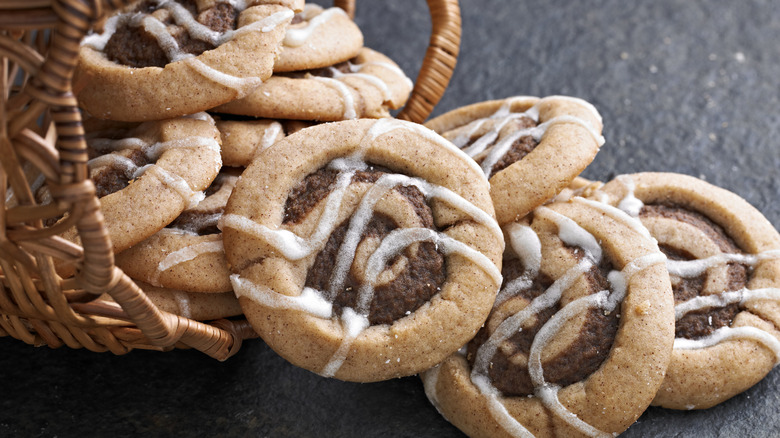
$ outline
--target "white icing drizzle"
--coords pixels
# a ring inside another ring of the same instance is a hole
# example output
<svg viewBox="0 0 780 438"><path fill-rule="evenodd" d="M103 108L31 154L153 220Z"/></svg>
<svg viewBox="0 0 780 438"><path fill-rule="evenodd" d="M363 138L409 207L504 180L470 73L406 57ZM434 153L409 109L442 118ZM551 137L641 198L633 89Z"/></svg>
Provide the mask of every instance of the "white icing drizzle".
<svg viewBox="0 0 780 438"><path fill-rule="evenodd" d="M123 173L126 177L131 179L137 177L136 173L139 168L132 160L121 155L115 154L107 154L105 155L99 156L88 161L88 165L90 169L94 169L109 166L121 169Z"/></svg>
<svg viewBox="0 0 780 438"><path fill-rule="evenodd" d="M91 166L96 167L109 165L121 168L126 177L130 179L136 179L146 173L150 174L156 178L165 185L180 194L185 203L185 209L193 208L202 200L206 197L202 191L194 191L184 179L179 176L168 171L159 166L150 164L139 167L129 159L123 156L116 154L107 154L94 158L87 163Z"/></svg>
<svg viewBox="0 0 780 438"><path fill-rule="evenodd" d="M328 363L324 366L320 374L325 377L333 377L343 364L346 358L352 343L365 329L369 327L369 322L367 316L356 313L352 308L345 308L342 312L341 319L343 331L342 341L337 350L332 356Z"/></svg>
<svg viewBox="0 0 780 438"><path fill-rule="evenodd" d="M510 121L526 117L524 113L512 114L505 117L495 125L493 129L479 138L471 145L463 149L469 156L474 157L482 152L495 141L498 136L501 129ZM466 144L475 130L480 128L482 124L489 119L480 119L472 128L468 135L458 137L459 143ZM508 143L510 144L523 135L530 135L530 127L529 129L520 130L521 135L512 136L512 140Z"/></svg>
<svg viewBox="0 0 780 438"><path fill-rule="evenodd" d="M559 124L566 123L579 125L587 130L600 147L604 142L603 137L597 133L589 123L577 117L566 115L562 115L546 121L534 127L517 131L511 135L504 139L494 146L483 160L481 166L487 177L489 178L492 172L492 168L510 149L515 140L527 135L532 136L535 141L539 142L550 127Z"/></svg>
<svg viewBox="0 0 780 438"><path fill-rule="evenodd" d="M760 261L771 259L780 259L780 250L769 250L756 254L748 254L720 253L703 259L691 260L669 260L667 264L667 268L670 274L685 278L691 278L696 277L702 274L707 270L711 268L729 263L736 263L754 266Z"/></svg>
<svg viewBox="0 0 780 438"><path fill-rule="evenodd" d="M210 253L219 253L224 251L223 241L220 238L219 240L202 242L182 248L169 254L159 262L156 273L149 283L161 287L159 280L161 273L170 269L180 264L194 259L203 254Z"/></svg>
<svg viewBox="0 0 780 438"><path fill-rule="evenodd" d="M179 315L186 318L192 318L192 314L190 306L190 299L186 292L177 290L173 290L173 295L176 301L179 311Z"/></svg>
<svg viewBox="0 0 780 438"><path fill-rule="evenodd" d="M581 262L571 268L551 285L546 291L531 301L527 307L503 321L477 351L471 375L471 380L484 396L488 399L490 411L493 418L515 437L527 437L530 432L510 415L499 399L500 393L490 382L488 375L488 371L492 358L498 350L500 344L519 331L523 323L534 315L558 302L563 292L573 284L577 277L588 270L593 264L585 257Z"/></svg>
<svg viewBox="0 0 780 438"><path fill-rule="evenodd" d="M177 175L172 173L157 165L148 165L138 169L138 172L145 173L150 173L164 184L178 193L185 202L185 209L195 208L205 197L204 191L194 191L184 179Z"/></svg>
<svg viewBox="0 0 780 438"><path fill-rule="evenodd" d="M373 297L375 278L381 273L388 261L398 254L407 247L417 242L430 241L436 244L437 248L443 252L445 256L456 254L466 258L478 266L486 273L492 277L494 283L500 284L502 277L500 271L489 258L480 252L461 242L436 231L426 228L402 228L393 230L382 241L380 245L369 257L365 271L365 277L358 293L357 311L362 314L368 314L370 303Z"/></svg>
<svg viewBox="0 0 780 438"><path fill-rule="evenodd" d="M391 96L390 90L387 84L379 78L377 76L355 72L355 65L348 63L351 73L344 73L334 67L330 67L329 70L333 78L339 78L356 77L365 80L373 85L381 91L384 101L390 100Z"/></svg>
<svg viewBox="0 0 780 438"><path fill-rule="evenodd" d="M414 86L410 79L406 76L400 68L389 63L388 62L369 62L360 64L346 63L350 73L345 73L334 67L329 67L329 71L334 79L340 79L352 77L360 78L370 83L381 92L384 101L388 101L392 100L392 94L389 85L376 75L360 73L362 69L368 66L380 66L387 69L396 74L405 81L410 88Z"/></svg>
<svg viewBox="0 0 780 438"><path fill-rule="evenodd" d="M586 435L595 437L608 436L612 435L599 430L578 418L575 414L564 407L558 397L560 386L544 381L541 359L542 350L554 337L568 320L594 307L602 307L607 300L608 291L601 292L583 297L571 302L553 316L539 331L534 339L529 353L528 364L528 371L535 389L535 394L545 406L569 424Z"/></svg>
<svg viewBox="0 0 780 438"><path fill-rule="evenodd" d="M494 305L495 307L501 304L521 291L532 287L533 279L538 275L541 264L541 243L536 233L530 227L516 223L512 223L506 226L506 230L509 242L513 250L518 256L524 268L524 273L519 277L511 281L503 286L497 295Z"/></svg>
<svg viewBox="0 0 780 438"><path fill-rule="evenodd" d="M504 100L498 110L490 116L472 121L464 126L471 127L468 131L460 134L452 141L457 147L462 148L467 144L475 132L487 121L493 119L501 119L506 118L510 120L523 117L530 117L534 122L538 122L538 108L534 113L531 109L536 109L536 106L522 113L511 113L510 110L513 103L523 96L516 98L508 98ZM485 137L491 138L490 143L497 137L499 130L505 125L500 126L483 135ZM481 138L476 141L479 142L483 139Z"/></svg>
<svg viewBox="0 0 780 438"><path fill-rule="evenodd" d="M302 259L320 250L324 245L335 227L338 213L345 192L355 172L344 172L339 175L334 188L326 198L326 204L315 231L309 239L302 238L287 230L279 229L275 230L257 223L246 217L234 214L224 214L220 220L220 229L227 227L233 228L248 234L265 240L269 243L286 258L293 261Z"/></svg>
<svg viewBox="0 0 780 438"><path fill-rule="evenodd" d="M282 124L274 120L265 130L258 148L257 147L257 152L264 150L274 144L277 138L283 129Z"/></svg>
<svg viewBox="0 0 780 438"><path fill-rule="evenodd" d="M587 258L590 258L593 263L597 263L601 260L602 254L602 250L600 245L594 236L588 232L573 220L546 207L541 207L536 210L535 214L540 214L552 221L558 226L558 235L561 240L568 245L573 246L577 246L583 249Z"/></svg>
<svg viewBox="0 0 780 438"><path fill-rule="evenodd" d="M476 175L487 180L478 164L461 150L432 130L422 125L390 118L380 119L372 126L371 131L373 134L373 139L398 129L408 130L422 136L454 154L471 168Z"/></svg>
<svg viewBox="0 0 780 438"><path fill-rule="evenodd" d="M485 375L479 375L475 377L472 373L472 382L480 391L487 402L488 408L495 421L510 435L517 438L532 438L535 436L510 414L507 410L505 405L500 401L501 394L490 382L489 378Z"/></svg>
<svg viewBox="0 0 780 438"><path fill-rule="evenodd" d="M641 209L645 204L635 196L635 183L631 177L627 175L619 175L615 179L624 185L626 193L617 206L619 209L624 211L632 217L638 217Z"/></svg>
<svg viewBox="0 0 780 438"><path fill-rule="evenodd" d="M186 64L207 79L219 84L235 90L248 89L254 88L262 84L262 80L257 77L244 77L244 78L233 76L217 70L204 63L195 57L185 59Z"/></svg>
<svg viewBox="0 0 780 438"><path fill-rule="evenodd" d="M356 210L353 214L347 231L336 258L327 296L333 298L336 294L342 288L354 259L355 252L364 230L372 216L376 203L392 189L402 182L398 175L382 175L364 195Z"/></svg>
<svg viewBox="0 0 780 438"><path fill-rule="evenodd" d="M202 191L194 191L184 179L178 175L168 171L159 166L150 164L140 167L127 158L114 152L125 149L142 150L149 160L157 160L166 150L181 148L199 148L206 147L218 153L220 147L218 142L212 138L200 136L192 136L163 142L152 143L132 137L117 140L102 138L95 138L90 140L89 145L100 152L114 151L110 153L102 155L88 161L89 169L94 169L105 166L111 166L120 168L128 179L135 179L149 172L163 183L180 194L186 203L186 208L194 208L205 196ZM218 161L217 165L222 166Z"/></svg>
<svg viewBox="0 0 780 438"><path fill-rule="evenodd" d="M332 303L324 299L318 290L310 288L304 288L299 296L289 296L280 294L263 285L256 284L249 280L242 278L237 274L231 274L230 280L237 297L246 297L255 302L274 309L282 309L302 311L321 318L327 319L332 316Z"/></svg>
<svg viewBox="0 0 780 438"><path fill-rule="evenodd" d="M172 62L179 61L186 58L192 57L195 55L181 51L177 41L167 30L166 25L152 15L146 15L139 21L144 30L155 38L159 46L165 53L167 58ZM131 22L132 23L138 20L133 19Z"/></svg>
<svg viewBox="0 0 780 438"><path fill-rule="evenodd" d="M395 65L388 62L376 61L373 61L351 66L352 72L358 72L364 68L368 66L379 66L387 69L394 73L411 89L414 87L413 81L404 73L402 69Z"/></svg>
<svg viewBox="0 0 780 438"><path fill-rule="evenodd" d="M196 113L182 116L182 118L185 118L197 120L208 122L212 124L214 124L213 118L207 113L203 111Z"/></svg>
<svg viewBox="0 0 780 438"><path fill-rule="evenodd" d="M616 208L608 204L584 198L578 196L573 198L573 201L590 206L603 212L608 216L630 227L634 231L646 238L654 242L655 240L647 229L638 218L633 216L621 209Z"/></svg>
<svg viewBox="0 0 780 438"><path fill-rule="evenodd" d="M148 159L154 160L158 159L165 151L178 148L197 148L206 147L211 150L216 152L220 152L220 146L217 140L213 138L201 136L191 136L162 142L150 143L139 138L131 137L117 140L104 138L97 138L89 140L89 145L94 149L101 152L114 152L127 149L142 150Z"/></svg>
<svg viewBox="0 0 780 438"><path fill-rule="evenodd" d="M349 120L357 118L354 96L348 87L342 82L332 78L309 75L310 78L319 81L336 90L341 94L344 107L343 119Z"/></svg>
<svg viewBox="0 0 780 438"><path fill-rule="evenodd" d="M118 14L112 16L105 21L103 33L99 34L95 33L85 36L82 40L81 45L92 48L98 51L103 51L110 38L116 31L118 24L123 24L128 20L129 16L126 14Z"/></svg>
<svg viewBox="0 0 780 438"><path fill-rule="evenodd" d="M346 14L341 8L333 7L323 11L318 5L306 4L303 11L304 19L308 21L304 26L298 27L289 27L283 41L283 45L289 47L298 47L304 44L314 31L318 27L329 20L335 15L341 15L346 16ZM310 17L317 12L321 12L311 18Z"/></svg>
<svg viewBox="0 0 780 438"><path fill-rule="evenodd" d="M674 342L674 348L682 350L707 348L718 344L726 340L733 339L747 339L759 342L767 347L775 354L776 360L775 365L780 364L780 342L776 337L761 329L750 326L744 326L742 327L722 327L718 329L709 336L695 340L682 338L676 338Z"/></svg>
<svg viewBox="0 0 780 438"><path fill-rule="evenodd" d="M724 292L720 294L698 296L684 302L675 305L675 319L678 320L690 312L712 307L724 307L730 304L738 303L743 307L749 300L764 299L770 299L780 301L780 289L774 288L751 289L743 288L735 291Z"/></svg>
<svg viewBox="0 0 780 438"><path fill-rule="evenodd" d="M581 247L585 254L581 261L567 271L544 292L531 301L526 308L504 320L477 351L470 379L487 400L491 415L511 435L519 437L528 436L529 431L514 419L500 402L500 393L490 382L488 375L490 364L500 345L521 329L524 322L533 316L559 302L564 291L573 285L577 278L599 262L602 256L602 250L595 237L569 218L545 207L539 207L535 213L552 221L558 226L558 236L565 244ZM564 307L545 323L535 336L528 358L528 371L535 389L535 394L545 406L570 425L585 435L597 437L612 436L579 419L575 414L564 407L558 398L559 386L545 382L541 360L542 352L567 321L587 310L596 307L612 313L625 297L630 279L635 274L651 266L665 262L666 258L661 252L653 252L629 262L621 271L612 271L608 276L612 291L606 290L574 300ZM507 230L513 248L522 247L522 243L534 241L527 234L535 232L529 227L516 224ZM531 259L541 256L541 249L533 248ZM529 288L532 284L529 279L524 282ZM521 253L520 257L524 259L529 257ZM515 287L511 281L506 287ZM517 294L517 290L510 293Z"/></svg>
<svg viewBox="0 0 780 438"><path fill-rule="evenodd" d="M549 98L541 100L524 112L518 113L511 113L511 105L520 100L529 99L529 97L519 96L505 99L499 108L494 113L487 117L475 120L464 126L465 130L453 139L452 143L466 152L470 157L474 157L485 151L489 146L494 145L482 161L481 167L488 179L492 172L492 167L508 153L513 143L521 137L531 135L537 143L542 139L545 133L550 126L561 123L571 123L579 125L587 130L597 143L600 148L604 143L604 139L589 122L578 117L563 115L546 121L534 127L520 130L515 132L493 145L502 128L510 121L525 117L529 118L538 123L539 119L539 106ZM581 99L563 96L550 96L553 98L576 103L592 112L595 118L601 122L601 116L593 105ZM494 126L487 132L482 135L469 146L465 147L474 135L487 121L497 120Z"/></svg>

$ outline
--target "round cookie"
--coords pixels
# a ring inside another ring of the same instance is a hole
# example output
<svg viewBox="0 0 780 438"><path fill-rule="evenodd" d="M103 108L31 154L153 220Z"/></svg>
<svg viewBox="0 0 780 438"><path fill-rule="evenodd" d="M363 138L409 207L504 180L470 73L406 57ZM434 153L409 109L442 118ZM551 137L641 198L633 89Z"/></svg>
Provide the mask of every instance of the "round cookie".
<svg viewBox="0 0 780 438"><path fill-rule="evenodd" d="M627 429L649 405L662 381L671 353L674 326L671 287L665 269L665 258L653 241L635 220L615 208L580 198L536 208L527 219L505 225L507 248L503 264L504 281L491 314L482 330L466 347L422 375L427 396L445 418L471 437L613 436Z"/></svg>
<svg viewBox="0 0 780 438"><path fill-rule="evenodd" d="M160 310L198 321L205 321L231 317L241 315L241 309L237 299L232 292L228 292L209 294L192 293L178 290L156 287L136 280L137 285L143 290L146 295ZM106 294L98 298L99 300L113 303L113 299Z"/></svg>
<svg viewBox="0 0 780 438"><path fill-rule="evenodd" d="M144 240L168 225L186 209L193 207L204 197L203 191L209 186L219 172L221 165L219 134L212 118L203 112L193 116L136 124L134 128L128 129L121 127L87 133L87 142L91 158L89 162L90 176L95 183L104 219L115 252L120 252ZM64 237L75 241L78 237L75 228L65 232Z"/></svg>
<svg viewBox="0 0 780 438"><path fill-rule="evenodd" d="M222 115L216 119L216 125L220 133L222 144L222 155L223 165L244 167L248 166L257 153L269 147L289 134L311 125L311 123L300 121L280 121L265 119L251 119L231 117Z"/></svg>
<svg viewBox="0 0 780 438"><path fill-rule="evenodd" d="M204 292L209 293L233 291L229 278L230 272L224 254L221 232L217 228L217 223L240 174L240 169L224 169L207 190L205 199L196 206L186 210L168 226L152 236L117 255L115 259L116 265L133 279L140 280L155 286L191 292Z"/></svg>
<svg viewBox="0 0 780 438"><path fill-rule="evenodd" d="M294 15L292 8L300 10L302 1L178 1L146 0L133 5L107 19L102 26L101 33L87 36L82 42L73 83L80 105L93 116L106 119L129 121L142 121L169 118L196 113L245 96L272 74L274 61L288 25Z"/></svg>
<svg viewBox="0 0 780 438"><path fill-rule="evenodd" d="M413 87L412 83L395 63L384 55L364 47L357 56L346 62L322 69L274 74L248 96L215 108L214 112L219 112L263 118L326 121L338 121L366 117L373 118L388 117L390 109L400 108L406 101Z"/></svg>
<svg viewBox="0 0 780 438"><path fill-rule="evenodd" d="M282 50L274 65L274 72L288 72L326 67L345 61L357 56L363 45L363 35L358 27L341 8L335 7L325 9L318 5L311 3L307 3L302 11L294 16L282 42Z"/></svg>
<svg viewBox="0 0 780 438"><path fill-rule="evenodd" d="M668 268L672 281L675 300L676 336L672 358L666 378L653 403L664 407L678 409L704 409L719 403L749 388L763 378L780 361L780 274L780 235L761 213L737 195L690 176L668 173L641 173L620 176L607 184L593 197L617 206L640 219L669 258Z"/></svg>
<svg viewBox="0 0 780 438"><path fill-rule="evenodd" d="M497 218L500 225L517 220L560 192L591 163L603 142L601 116L592 105L581 99L562 96L551 96L540 99L535 97L519 96L474 104L459 108L428 121L425 125L450 140L478 162L489 179Z"/></svg>
<svg viewBox="0 0 780 438"><path fill-rule="evenodd" d="M487 182L473 161L445 140L418 124L387 118L376 120L359 120L317 125L292 134L265 151L247 168L232 194L221 223L227 258L234 273L231 280L248 321L272 349L294 364L324 376L353 381L377 381L417 373L438 363L474 336L487 315L501 281L499 268L504 238L493 217Z"/></svg>

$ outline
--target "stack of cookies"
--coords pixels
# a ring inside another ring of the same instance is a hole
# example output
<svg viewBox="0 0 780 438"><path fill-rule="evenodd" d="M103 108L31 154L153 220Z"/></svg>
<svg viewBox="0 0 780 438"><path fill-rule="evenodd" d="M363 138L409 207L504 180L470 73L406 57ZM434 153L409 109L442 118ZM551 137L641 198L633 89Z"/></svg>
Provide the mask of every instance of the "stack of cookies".
<svg viewBox="0 0 780 438"><path fill-rule="evenodd" d="M684 175L653 173L620 176L605 184L579 178L604 143L601 117L593 105L574 97L517 97L465 106L421 125L389 118L389 111L403 105L412 84L391 60L362 46L361 32L339 9L325 9L293 0L225 1L160 1L144 1L104 22L99 32L84 40L76 84L87 119L88 141L94 157L90 163L118 264L164 309L202 320L243 315L267 344L291 363L326 377L365 383L421 373L428 398L447 419L471 436L601 436L622 433L652 404L678 409L706 409L743 391L765 376L780 358L780 235L761 214L734 194Z"/></svg>
<svg viewBox="0 0 780 438"><path fill-rule="evenodd" d="M426 123L477 161L490 181L490 192L506 242L502 265L503 282L486 323L465 347L422 375L427 396L443 416L470 436L611 436L627 429L650 404L673 409L706 409L732 397L760 381L780 359L780 235L760 212L736 195L691 176L667 173L645 173L618 176L606 184L588 181L577 176L593 158L601 143L601 121L592 105L575 99L556 96L543 98L517 97L465 106Z"/></svg>
<svg viewBox="0 0 780 438"><path fill-rule="evenodd" d="M239 176L257 153L293 132L317 123L367 117L389 117L389 111L403 106L413 85L397 65L386 56L363 46L363 35L357 26L341 8L324 8L298 0L223 1L215 0L156 1L146 0L104 19L82 43L74 85L83 111L90 153L90 173L96 184L115 253L116 264L132 277L162 309L200 320L234 316L242 313L230 282L218 221ZM75 229L65 235L72 240L78 240Z"/></svg>

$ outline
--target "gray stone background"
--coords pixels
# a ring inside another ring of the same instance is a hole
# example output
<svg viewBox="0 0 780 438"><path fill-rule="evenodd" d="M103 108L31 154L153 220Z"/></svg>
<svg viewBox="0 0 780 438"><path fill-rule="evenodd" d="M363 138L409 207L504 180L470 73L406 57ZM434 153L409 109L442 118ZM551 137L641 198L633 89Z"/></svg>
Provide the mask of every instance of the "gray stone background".
<svg viewBox="0 0 780 438"><path fill-rule="evenodd" d="M662 0L638 2L615 0L566 1L562 0L462 0L463 39L456 73L434 116L468 103L517 95L565 94L581 97L595 104L604 117L606 144L583 176L606 181L617 174L641 171L672 171L693 175L738 193L762 211L777 228L780 224L778 169L780 165L780 113L778 109L780 70L780 4L771 0ZM429 404L416 376L373 384L354 384L325 379L287 364L259 340L246 342L238 354L223 364L194 351L154 352L138 351L119 357L80 350L35 348L13 339L0 337L0 436L43 437L148 435L153 436L389 437L461 437ZM682 412L651 408L623 435L628 437L775 436L780 435L780 376L777 369L755 387L710 410ZM393 57L412 78L416 75L428 40L431 22L423 0L358 1L357 21L363 30L367 45Z"/></svg>

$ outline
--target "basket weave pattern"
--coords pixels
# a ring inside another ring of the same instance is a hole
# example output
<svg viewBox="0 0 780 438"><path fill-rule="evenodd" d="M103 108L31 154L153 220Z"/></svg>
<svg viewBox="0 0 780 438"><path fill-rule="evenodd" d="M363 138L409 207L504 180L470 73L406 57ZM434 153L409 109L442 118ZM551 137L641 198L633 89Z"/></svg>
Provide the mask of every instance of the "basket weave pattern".
<svg viewBox="0 0 780 438"><path fill-rule="evenodd" d="M3 103L0 107L0 186L4 194L0 231L0 336L10 336L35 346L85 348L91 351L123 354L137 348L165 351L177 348L194 348L222 361L236 353L245 339L257 336L245 320L196 321L159 310L127 275L114 265L113 252L93 184L88 177L87 151L80 111L70 85L81 40L98 18L133 1L41 0L0 0L0 75ZM420 122L426 119L446 89L457 59L460 40L460 13L457 0L428 0L433 32L411 97L397 118ZM53 200L41 204L33 194L42 180ZM81 245L63 239L59 234L72 227L78 229ZM333 2L353 16L355 8L354 0ZM94 300L106 292L117 304Z"/></svg>

